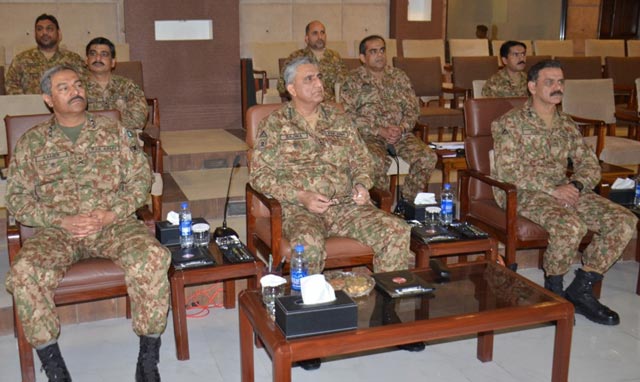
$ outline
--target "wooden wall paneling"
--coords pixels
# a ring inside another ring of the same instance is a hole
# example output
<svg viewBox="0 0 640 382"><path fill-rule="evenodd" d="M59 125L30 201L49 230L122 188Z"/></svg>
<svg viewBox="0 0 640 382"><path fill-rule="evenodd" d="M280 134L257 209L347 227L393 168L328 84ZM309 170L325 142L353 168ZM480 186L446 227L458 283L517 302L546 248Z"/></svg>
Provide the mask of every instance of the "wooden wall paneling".
<svg viewBox="0 0 640 382"><path fill-rule="evenodd" d="M162 107L163 130L215 129L219 128L232 129L241 128L239 30L239 6L237 0L212 1L202 0L193 0L177 2L170 0L125 1L125 24L132 60L142 61L144 69L145 92L148 97L157 97ZM191 19L213 19L213 40L195 41L155 41L154 28L154 20L188 20Z"/></svg>

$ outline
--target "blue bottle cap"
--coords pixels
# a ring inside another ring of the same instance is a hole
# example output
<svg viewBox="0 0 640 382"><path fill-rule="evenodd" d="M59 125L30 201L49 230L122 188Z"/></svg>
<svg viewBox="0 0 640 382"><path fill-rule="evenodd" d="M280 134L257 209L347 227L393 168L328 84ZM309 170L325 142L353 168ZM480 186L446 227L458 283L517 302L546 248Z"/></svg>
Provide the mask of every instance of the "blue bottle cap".
<svg viewBox="0 0 640 382"><path fill-rule="evenodd" d="M444 189L446 189L446 190L450 189L451 185L449 183L445 183L444 185Z"/></svg>
<svg viewBox="0 0 640 382"><path fill-rule="evenodd" d="M296 244L294 248L295 252L303 252L304 250L304 246L301 244Z"/></svg>
<svg viewBox="0 0 640 382"><path fill-rule="evenodd" d="M188 203L187 202L183 202L181 205L181 206L182 209L186 209L188 207Z"/></svg>

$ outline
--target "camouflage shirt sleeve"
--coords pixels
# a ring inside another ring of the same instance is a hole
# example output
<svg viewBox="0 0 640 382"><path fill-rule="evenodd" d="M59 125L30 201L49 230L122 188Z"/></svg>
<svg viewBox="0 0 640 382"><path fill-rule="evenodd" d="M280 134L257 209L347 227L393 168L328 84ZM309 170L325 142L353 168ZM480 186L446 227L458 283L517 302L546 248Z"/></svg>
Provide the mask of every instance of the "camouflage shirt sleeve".
<svg viewBox="0 0 640 382"><path fill-rule="evenodd" d="M262 120L258 128L257 137L251 160L250 183L256 190L269 195L282 202L286 202L292 204L297 204L297 192L300 190L290 183L282 183L278 176L277 165L280 153L279 147L280 143L280 136L279 132L283 121L273 114Z"/></svg>
<svg viewBox="0 0 640 382"><path fill-rule="evenodd" d="M122 125L118 123L120 131L120 150L122 157L122 168L123 166L121 185L113 197L112 202L111 209L120 218L124 218L132 215L135 211L146 203L151 188L152 180L152 172L148 159L143 150L139 147L136 133Z"/></svg>

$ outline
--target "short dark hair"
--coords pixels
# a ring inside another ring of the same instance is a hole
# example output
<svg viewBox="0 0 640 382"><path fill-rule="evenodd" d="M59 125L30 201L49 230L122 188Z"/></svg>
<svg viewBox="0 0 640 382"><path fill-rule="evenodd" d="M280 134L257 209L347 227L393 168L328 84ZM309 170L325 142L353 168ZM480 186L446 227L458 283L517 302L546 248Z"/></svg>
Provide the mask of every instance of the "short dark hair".
<svg viewBox="0 0 640 382"><path fill-rule="evenodd" d="M386 42L384 38L378 35L371 35L366 37L360 42L359 47L359 53L363 55L366 55L366 46L367 42L374 40L380 40L384 43L386 48Z"/></svg>
<svg viewBox="0 0 640 382"><path fill-rule="evenodd" d="M560 61L556 60L548 59L549 60L544 60L537 63L530 68L527 75L527 82L536 82L540 71L547 68L556 68L563 69Z"/></svg>
<svg viewBox="0 0 640 382"><path fill-rule="evenodd" d="M89 55L90 47L93 45L107 45L109 48L111 55L112 59L116 57L116 53L115 46L110 40L104 37L96 37L89 42L86 47L86 53L87 57Z"/></svg>
<svg viewBox="0 0 640 382"><path fill-rule="evenodd" d="M523 42L510 40L505 42L501 45L500 52L500 56L504 58L508 58L507 57L511 48L515 46L520 46L524 48L526 53L526 51L527 47L526 46Z"/></svg>
<svg viewBox="0 0 640 382"><path fill-rule="evenodd" d="M68 71L66 70L72 71L77 74L78 74L77 70L71 66L63 65L57 65L45 71L42 76L40 82L40 88L43 94L51 96L51 86L52 88L51 80L54 74L63 71Z"/></svg>
<svg viewBox="0 0 640 382"><path fill-rule="evenodd" d="M34 25L34 26L39 22L43 20L48 20L52 22L56 27L56 29L59 29L59 24L55 16L44 13L42 14L36 18Z"/></svg>

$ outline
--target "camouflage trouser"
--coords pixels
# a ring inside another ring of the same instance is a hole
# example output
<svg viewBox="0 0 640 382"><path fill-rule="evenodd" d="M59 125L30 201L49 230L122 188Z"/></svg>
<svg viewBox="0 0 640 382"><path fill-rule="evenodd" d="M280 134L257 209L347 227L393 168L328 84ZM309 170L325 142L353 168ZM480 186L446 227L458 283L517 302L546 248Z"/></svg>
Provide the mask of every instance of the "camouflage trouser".
<svg viewBox="0 0 640 382"><path fill-rule="evenodd" d="M542 226L549 234L549 243L543 258L543 267L548 275L560 275L567 272L578 249L581 240L588 230L595 232L593 240L583 252L582 263L600 273L606 272L620 257L631 238L636 228L637 218L627 209L604 198L592 192L581 194L576 207L563 208L552 195L540 192L538 193L527 193L531 196L518 201L518 214L523 216Z"/></svg>
<svg viewBox="0 0 640 382"><path fill-rule="evenodd" d="M320 215L309 212L304 207L294 206L284 206L283 215L283 234L290 241L292 248L298 243L304 244L305 256L309 262L309 274L315 274L323 271L326 256L325 247L325 238L329 236L337 236L353 238L373 248L374 254L373 266L376 272L381 272L404 269L408 267L410 236L410 227L402 220L371 205L357 206L354 202L330 207L324 214Z"/></svg>
<svg viewBox="0 0 640 382"><path fill-rule="evenodd" d="M124 270L127 287L131 302L134 332L139 335L156 334L162 333L166 326L169 298L169 285L167 273L170 263L170 253L149 232L147 228L142 222L132 219L125 219L104 228L102 232L82 239L73 239L66 230L55 228L40 229L37 234L24 243L8 275L6 285L8 290L12 292L16 306L27 339L34 348L58 338L60 331L60 321L56 312L53 298L55 289L65 273L72 264L82 259L92 257L101 257L111 259Z"/></svg>
<svg viewBox="0 0 640 382"><path fill-rule="evenodd" d="M402 189L402 194L406 201L413 201L418 193L426 190L427 185L437 161L437 156L425 143L418 139L413 134L407 133L400 141L395 144L397 155L410 165L409 174L405 177ZM391 158L387 156L387 145L385 140L380 137L365 137L365 141L368 149L372 157L373 165L373 180L376 187L385 190L389 190L389 178L387 174L389 167L392 162Z"/></svg>

